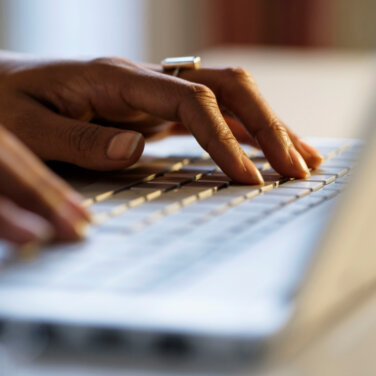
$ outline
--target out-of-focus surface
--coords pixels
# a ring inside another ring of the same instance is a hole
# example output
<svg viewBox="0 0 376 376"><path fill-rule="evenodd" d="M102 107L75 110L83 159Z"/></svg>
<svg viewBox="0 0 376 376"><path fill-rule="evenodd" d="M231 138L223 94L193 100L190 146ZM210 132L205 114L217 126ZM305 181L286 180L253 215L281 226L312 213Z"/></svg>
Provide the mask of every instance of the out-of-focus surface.
<svg viewBox="0 0 376 376"><path fill-rule="evenodd" d="M252 73L262 92L280 117L295 131L303 136L342 137L357 137L362 136L362 127L372 99L376 91L376 54L371 52L360 52L325 49L304 49L265 47L236 47L220 47L204 51L200 53L205 63L209 65L230 66L235 64L246 68Z"/></svg>
<svg viewBox="0 0 376 376"><path fill-rule="evenodd" d="M127 56L132 59L144 59L145 24L141 21L144 16L144 2L131 0L58 0L54 1L42 0L0 0L0 48L41 55L62 57L81 56L114 55Z"/></svg>
<svg viewBox="0 0 376 376"><path fill-rule="evenodd" d="M373 17L376 12L376 3L372 0L280 0L269 1L259 0L61 0L0 0L0 48L5 48L36 53L72 55L79 54L87 55L102 54L121 55L128 58L156 62L169 55L182 55L206 48L224 44L297 46L357 49L374 49L376 45L376 24Z"/></svg>

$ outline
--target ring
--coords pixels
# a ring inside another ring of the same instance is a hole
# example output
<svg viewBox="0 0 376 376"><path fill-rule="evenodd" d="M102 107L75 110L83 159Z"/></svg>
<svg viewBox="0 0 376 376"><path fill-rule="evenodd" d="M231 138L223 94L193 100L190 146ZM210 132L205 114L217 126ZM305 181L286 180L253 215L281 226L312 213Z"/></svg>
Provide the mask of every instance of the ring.
<svg viewBox="0 0 376 376"><path fill-rule="evenodd" d="M200 68L201 62L201 58L198 56L186 56L184 57L170 57L166 58L161 61L161 65L164 72L169 73L172 71L172 76L178 77L181 69L190 69L195 70Z"/></svg>

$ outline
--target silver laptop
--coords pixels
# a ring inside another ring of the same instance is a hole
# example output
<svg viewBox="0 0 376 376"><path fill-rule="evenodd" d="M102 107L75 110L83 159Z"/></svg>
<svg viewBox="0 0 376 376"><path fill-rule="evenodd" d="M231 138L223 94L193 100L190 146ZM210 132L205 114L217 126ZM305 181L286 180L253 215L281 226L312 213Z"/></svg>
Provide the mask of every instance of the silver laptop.
<svg viewBox="0 0 376 376"><path fill-rule="evenodd" d="M325 163L306 180L294 180L281 177L270 166L260 151L250 148L246 149L262 173L266 182L264 186L245 186L232 183L191 138L176 138L148 145L144 159L131 168L117 173L100 174L64 166L54 166L85 196L85 203L95 214L95 223L84 243L57 245L30 251L20 260L3 244L0 280L0 313L3 342L28 344L32 354L51 349L103 356L109 354L114 359L122 359L132 354L165 354L212 359L216 365L229 360L238 365L266 359L283 341L285 350L294 351L302 346L312 333L321 329L329 316L339 312L376 279L375 243L370 242L375 221L376 153L376 128L370 123L366 146L357 140L315 139L310 141L325 155Z"/></svg>

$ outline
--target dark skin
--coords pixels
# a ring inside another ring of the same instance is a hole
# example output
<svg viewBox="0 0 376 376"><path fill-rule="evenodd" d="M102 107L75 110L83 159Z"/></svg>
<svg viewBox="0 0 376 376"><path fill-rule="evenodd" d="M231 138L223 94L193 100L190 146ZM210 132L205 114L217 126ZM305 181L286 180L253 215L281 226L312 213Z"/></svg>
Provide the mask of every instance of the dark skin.
<svg viewBox="0 0 376 376"><path fill-rule="evenodd" d="M135 163L142 154L145 139L158 139L173 134L191 133L227 175L236 181L246 184L262 184L263 180L259 172L240 147L239 142L244 142L261 148L273 167L282 174L290 177L303 178L309 175L308 168L317 168L323 159L312 146L303 142L276 116L259 91L251 75L240 68L206 68L182 71L179 77L174 77L161 71L159 66L136 64L121 58L105 58L86 61L45 61L0 52L0 121L4 138L10 137L5 128L9 130L31 149L43 161L55 160L69 162L85 168L106 171L125 168ZM58 186L59 198L43 198L44 194L37 194L47 209L40 209L41 205L30 206L29 200L21 199L20 192L29 191L22 180L15 181L8 191L0 190L2 197L33 213L50 227L55 237L65 240L72 240L80 236L80 229L88 220L88 213L81 208L78 196L34 157L32 170L37 174L45 174L44 184ZM53 204L54 200L73 206L64 219L57 219L59 205ZM13 146L24 154L29 153L22 144L17 141ZM0 173L4 176L2 160L0 155ZM0 198L0 229L2 223ZM5 232L0 230L0 236L6 237ZM15 234L10 240L18 239Z"/></svg>

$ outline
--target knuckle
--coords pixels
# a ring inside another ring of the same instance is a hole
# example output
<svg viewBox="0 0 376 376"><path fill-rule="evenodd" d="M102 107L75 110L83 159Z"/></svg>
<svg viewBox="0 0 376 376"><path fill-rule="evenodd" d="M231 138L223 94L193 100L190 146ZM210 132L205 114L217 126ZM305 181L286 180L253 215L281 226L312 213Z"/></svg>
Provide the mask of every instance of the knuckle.
<svg viewBox="0 0 376 376"><path fill-rule="evenodd" d="M183 93L181 94L179 104L176 113L176 118L183 120L189 128L189 125L197 117L194 111L199 108L208 110L209 109L218 109L216 96L209 88L204 85L193 83L194 84L185 85Z"/></svg>
<svg viewBox="0 0 376 376"><path fill-rule="evenodd" d="M114 57L101 57L93 59L90 62L92 65L101 67L103 66L114 65L116 62L116 58Z"/></svg>
<svg viewBox="0 0 376 376"><path fill-rule="evenodd" d="M270 121L268 127L272 132L279 134L287 134L287 130L286 129L282 123L278 118L273 117Z"/></svg>
<svg viewBox="0 0 376 376"><path fill-rule="evenodd" d="M222 143L237 143L237 142L234 137L230 130L224 129L222 129L217 132L218 140Z"/></svg>
<svg viewBox="0 0 376 376"><path fill-rule="evenodd" d="M210 137L207 141L206 145L204 145L204 149L210 152L212 148L216 148L218 147L218 143L223 144L229 145L230 144L234 144L235 147L237 147L237 142L232 133L229 129L224 128L220 127L217 127L216 132L216 137Z"/></svg>
<svg viewBox="0 0 376 376"><path fill-rule="evenodd" d="M220 101L222 101L225 103L233 103L234 99L239 97L239 90L244 90L245 88L254 92L258 92L258 87L253 77L250 72L243 68L238 66L233 67L228 67L223 70L223 78L220 84L218 93Z"/></svg>
<svg viewBox="0 0 376 376"><path fill-rule="evenodd" d="M243 81L254 82L253 76L252 76L250 72L242 67L238 66L234 67L230 67L225 69L225 72L227 75L231 80Z"/></svg>
<svg viewBox="0 0 376 376"><path fill-rule="evenodd" d="M273 138L276 139L281 140L284 144L288 145L291 144L291 140L289 136L288 132L286 128L283 124L277 117L273 117L269 122L268 125L259 129L254 136L258 139L267 137L269 139Z"/></svg>
<svg viewBox="0 0 376 376"><path fill-rule="evenodd" d="M95 148L99 134L99 128L95 126L79 125L68 129L67 134L68 147L72 150L81 154L84 156L89 156L91 151Z"/></svg>
<svg viewBox="0 0 376 376"><path fill-rule="evenodd" d="M105 56L107 57L103 57L95 58L89 61L89 64L94 67L101 69L104 68L120 66L124 66L126 64L131 64L131 62L123 58L112 56Z"/></svg>
<svg viewBox="0 0 376 376"><path fill-rule="evenodd" d="M206 101L213 102L211 101L216 101L216 97L212 90L206 86L201 84L192 84L187 86L187 92L186 96L196 101L202 102Z"/></svg>

